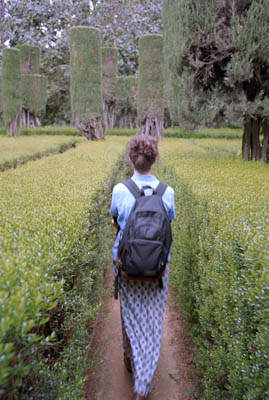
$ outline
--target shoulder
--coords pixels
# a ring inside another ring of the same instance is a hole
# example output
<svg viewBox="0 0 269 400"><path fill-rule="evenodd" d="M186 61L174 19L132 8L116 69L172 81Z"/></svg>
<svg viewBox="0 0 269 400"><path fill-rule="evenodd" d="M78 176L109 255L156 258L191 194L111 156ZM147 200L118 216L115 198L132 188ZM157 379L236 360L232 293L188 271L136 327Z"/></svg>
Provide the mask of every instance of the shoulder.
<svg viewBox="0 0 269 400"><path fill-rule="evenodd" d="M170 186L168 185L166 189L165 193L171 196L174 196L174 189Z"/></svg>
<svg viewBox="0 0 269 400"><path fill-rule="evenodd" d="M168 185L164 193L163 198L168 199L172 201L173 201L174 197L174 189L170 186Z"/></svg>
<svg viewBox="0 0 269 400"><path fill-rule="evenodd" d="M119 183L115 185L113 189L113 194L120 194L129 192L127 187L122 183Z"/></svg>
<svg viewBox="0 0 269 400"><path fill-rule="evenodd" d="M117 199L118 199L122 200L131 195L130 192L126 186L122 183L119 183L115 185L112 192L112 198Z"/></svg>

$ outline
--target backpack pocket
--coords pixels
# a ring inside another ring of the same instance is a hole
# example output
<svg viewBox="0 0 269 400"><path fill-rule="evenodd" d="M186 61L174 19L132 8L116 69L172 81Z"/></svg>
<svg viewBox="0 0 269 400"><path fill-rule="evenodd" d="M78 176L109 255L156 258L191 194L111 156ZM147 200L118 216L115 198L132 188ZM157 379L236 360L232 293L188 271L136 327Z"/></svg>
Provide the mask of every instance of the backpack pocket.
<svg viewBox="0 0 269 400"><path fill-rule="evenodd" d="M158 277L163 271L165 267L165 263L163 261L164 247L162 242L158 241L152 241L140 239L135 239L129 242L128 253L127 251L125 262L123 266L123 270L129 275L133 276L150 277Z"/></svg>

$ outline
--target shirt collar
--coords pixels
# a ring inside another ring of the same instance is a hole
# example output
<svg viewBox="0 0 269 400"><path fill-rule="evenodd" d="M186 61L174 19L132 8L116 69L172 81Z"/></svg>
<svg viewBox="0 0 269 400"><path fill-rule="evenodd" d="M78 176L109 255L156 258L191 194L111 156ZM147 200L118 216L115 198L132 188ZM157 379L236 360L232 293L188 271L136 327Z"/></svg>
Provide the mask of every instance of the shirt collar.
<svg viewBox="0 0 269 400"><path fill-rule="evenodd" d="M156 178L153 174L147 175L136 173L134 173L132 177L133 178L138 181L155 181L156 179Z"/></svg>

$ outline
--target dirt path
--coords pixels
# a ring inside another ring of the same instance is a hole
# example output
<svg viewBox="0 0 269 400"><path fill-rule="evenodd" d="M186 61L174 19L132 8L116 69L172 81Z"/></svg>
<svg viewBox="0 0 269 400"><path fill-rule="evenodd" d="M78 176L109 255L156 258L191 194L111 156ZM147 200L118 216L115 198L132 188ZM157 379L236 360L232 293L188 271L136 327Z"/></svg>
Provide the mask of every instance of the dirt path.
<svg viewBox="0 0 269 400"><path fill-rule="evenodd" d="M121 340L121 332L120 309L119 300L114 300L112 283L113 281L111 268L106 274L105 283L109 293L104 300L104 304L101 310L96 328L96 332L91 351L90 358L95 356L99 362L98 367L93 371L89 373L89 377L86 383L86 400L132 400L132 389L133 383L132 376L126 370L123 363L123 354ZM191 361L191 356L188 350L191 345L182 326L182 317L178 307L174 304L173 297L170 290L164 318L162 348L159 363L152 383L153 389L147 399L152 400L194 400L192 389L195 383L189 378L189 374L194 368Z"/></svg>

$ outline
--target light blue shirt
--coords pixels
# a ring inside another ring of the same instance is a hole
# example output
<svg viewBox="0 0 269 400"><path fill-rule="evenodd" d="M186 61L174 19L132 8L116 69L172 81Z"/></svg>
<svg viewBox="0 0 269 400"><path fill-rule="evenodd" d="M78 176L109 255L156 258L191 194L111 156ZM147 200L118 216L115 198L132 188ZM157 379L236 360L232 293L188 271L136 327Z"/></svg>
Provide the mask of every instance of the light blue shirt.
<svg viewBox="0 0 269 400"><path fill-rule="evenodd" d="M110 210L111 215L117 217L117 221L120 228L120 230L115 241L112 252L113 260L116 260L119 242L122 236L124 228L131 210L135 202L135 199L133 195L124 184L120 183L113 188L112 196L112 200ZM169 186L168 186L162 197L163 202L168 215L169 220L171 221L176 218L175 212L174 195L174 190ZM159 180L153 175L146 175L135 173L131 178L137 185L140 189L144 186L151 186L154 190L158 186ZM151 194L151 189L146 189L145 195ZM168 259L170 259L170 253Z"/></svg>

